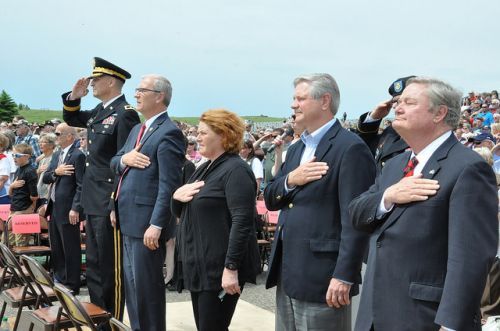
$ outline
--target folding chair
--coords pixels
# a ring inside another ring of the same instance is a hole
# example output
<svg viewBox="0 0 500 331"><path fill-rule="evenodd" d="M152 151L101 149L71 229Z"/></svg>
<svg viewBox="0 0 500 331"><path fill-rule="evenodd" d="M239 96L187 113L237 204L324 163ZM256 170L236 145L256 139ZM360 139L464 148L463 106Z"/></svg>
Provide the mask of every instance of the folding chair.
<svg viewBox="0 0 500 331"><path fill-rule="evenodd" d="M133 331L132 329L120 321L112 317L109 321L109 323L112 328L112 329L120 331Z"/></svg>
<svg viewBox="0 0 500 331"><path fill-rule="evenodd" d="M47 262L51 251L49 246L43 246L39 245L40 241L39 235L41 232L40 220L38 214L19 214L15 215L11 215L9 222L12 224L12 233L17 234L36 234L37 238L37 245L29 246L16 246L11 248L13 253L16 255L43 255L47 257Z"/></svg>
<svg viewBox="0 0 500 331"><path fill-rule="evenodd" d="M53 306L46 296L44 299L50 303L47 307L35 307L36 309L32 311L23 311L21 317L21 321L27 321L29 324L29 331L32 331L33 329L46 331L55 330L55 324L59 325L59 328L63 328L66 329L73 326L73 324L66 316L62 314L62 306ZM44 293L44 288L49 288L53 289L54 283L48 272L43 267L41 264L31 257L24 255L21 256L21 261L34 281L34 285L39 289L40 293Z"/></svg>
<svg viewBox="0 0 500 331"><path fill-rule="evenodd" d="M21 314L23 307L28 307L31 309L37 308L41 305L51 305L51 302L57 300L57 299L51 288L47 287L43 287L39 289L32 284L30 277L26 276L20 264L14 255L5 244L0 244L0 249L2 252L6 265L12 273L15 278L22 284L18 286L9 288L1 292L0 298L3 302L2 308L0 314L0 320L2 320L5 313L6 307L8 303L12 308L17 308L17 312L13 330L16 331L19 324Z"/></svg>
<svg viewBox="0 0 500 331"><path fill-rule="evenodd" d="M93 331L97 331L100 326L108 323L111 316L110 314L98 306L91 303L81 303L67 288L60 284L56 284L53 289L63 308L63 314L70 319L77 330L82 331L81 326L85 326L89 328ZM57 323L54 329L58 330L59 326Z"/></svg>

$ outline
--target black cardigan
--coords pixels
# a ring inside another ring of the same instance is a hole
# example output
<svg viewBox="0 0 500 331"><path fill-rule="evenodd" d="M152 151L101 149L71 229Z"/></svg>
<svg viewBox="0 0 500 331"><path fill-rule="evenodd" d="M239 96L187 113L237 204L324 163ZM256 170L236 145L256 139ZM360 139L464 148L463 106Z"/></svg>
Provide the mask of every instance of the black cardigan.
<svg viewBox="0 0 500 331"><path fill-rule="evenodd" d="M188 183L204 180L205 184L189 203L183 203L172 199L172 213L181 219L177 234L177 241L179 249L180 272L178 275L183 282L183 287L191 291L218 291L221 287L222 272L226 263L236 264L238 271L239 282L255 282L259 270L260 262L255 231L255 208L256 182L253 173L250 168L238 155L225 153L215 160L201 165L190 178Z"/></svg>

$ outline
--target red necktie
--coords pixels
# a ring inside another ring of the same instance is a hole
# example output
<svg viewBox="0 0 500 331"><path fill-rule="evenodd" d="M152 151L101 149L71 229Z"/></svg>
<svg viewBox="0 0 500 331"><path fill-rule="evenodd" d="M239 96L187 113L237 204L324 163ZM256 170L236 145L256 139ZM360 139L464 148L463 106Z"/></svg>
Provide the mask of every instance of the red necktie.
<svg viewBox="0 0 500 331"><path fill-rule="evenodd" d="M144 133L146 128L145 124L143 124L140 129L136 142L135 147L137 147L139 145Z"/></svg>
<svg viewBox="0 0 500 331"><path fill-rule="evenodd" d="M416 156L413 156L408 162L407 166L403 169L404 177L408 177L413 176L415 167L416 167L418 163L418 158L417 160Z"/></svg>
<svg viewBox="0 0 500 331"><path fill-rule="evenodd" d="M119 199L118 198L121 187L122 181L125 175L128 171L131 168L127 166L120 177L117 189L116 191L115 200ZM139 145L146 128L146 124L142 124L136 140L135 147L136 147Z"/></svg>

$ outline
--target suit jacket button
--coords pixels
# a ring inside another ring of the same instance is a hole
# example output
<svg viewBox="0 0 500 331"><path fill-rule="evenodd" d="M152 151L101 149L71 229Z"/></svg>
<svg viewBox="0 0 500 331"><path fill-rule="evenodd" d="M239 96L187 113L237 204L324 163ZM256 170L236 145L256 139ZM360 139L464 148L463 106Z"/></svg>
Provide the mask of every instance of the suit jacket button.
<svg viewBox="0 0 500 331"><path fill-rule="evenodd" d="M281 196L279 195L275 197L277 198L275 199L280 200L281 198Z"/></svg>
<svg viewBox="0 0 500 331"><path fill-rule="evenodd" d="M93 142L90 140L87 142L90 144Z"/></svg>
<svg viewBox="0 0 500 331"><path fill-rule="evenodd" d="M290 209L293 208L293 203L290 203L288 206Z"/></svg>

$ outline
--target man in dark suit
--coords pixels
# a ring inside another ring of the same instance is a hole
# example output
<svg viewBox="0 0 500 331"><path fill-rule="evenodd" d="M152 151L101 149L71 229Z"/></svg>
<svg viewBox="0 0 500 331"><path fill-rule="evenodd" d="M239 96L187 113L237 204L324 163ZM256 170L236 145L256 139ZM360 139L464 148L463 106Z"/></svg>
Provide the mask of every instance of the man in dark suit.
<svg viewBox="0 0 500 331"><path fill-rule="evenodd" d="M81 193L82 181L85 168L85 155L74 145L77 135L76 130L64 123L60 123L56 129L57 143L60 148L53 156L50 164L42 179L45 184L52 184L50 189L46 216L50 216L49 229L51 249L51 259L56 279L77 294L79 293L80 283L81 257L79 218L82 213L81 200Z"/></svg>
<svg viewBox="0 0 500 331"><path fill-rule="evenodd" d="M360 331L377 330L480 330L480 301L488 271L496 253L498 238L498 202L495 176L491 168L478 154L459 143L452 133L460 121L460 107L461 93L442 81L417 77L409 80L395 110L394 128L409 145L412 150L395 157L388 162L372 187L350 204L351 219L357 229L372 232L364 285L355 329Z"/></svg>
<svg viewBox="0 0 500 331"><path fill-rule="evenodd" d="M121 283L121 252L120 233L111 226L109 218L109 199L114 188L115 175L110 168L110 160L124 144L132 128L140 121L137 113L127 102L121 91L126 79L131 77L129 73L121 68L103 59L96 57L91 77L79 79L74 86L72 91L62 95L64 107L63 112L64 119L70 126L87 128L87 136L88 153L82 187L82 197L81 201L86 217L86 242L87 284L91 301L107 310L116 318L121 319L123 315L123 289ZM93 89L93 96L102 101L91 111L80 111L81 98L87 95L89 83Z"/></svg>
<svg viewBox="0 0 500 331"><path fill-rule="evenodd" d="M357 129L358 134L366 143L374 155L377 168L377 173L380 173L386 162L391 158L402 153L408 149L408 145L390 125L385 128L382 133L379 133L379 128L382 121L389 113L405 89L408 79L416 76L409 76L398 79L391 84L388 91L392 98L379 104L372 112L366 113L360 116Z"/></svg>
<svg viewBox="0 0 500 331"><path fill-rule="evenodd" d="M340 95L336 81L329 74L315 74L296 78L294 82L295 92L292 107L296 116L295 121L306 129L300 140L288 149L286 161L274 179L265 189L265 199L268 210L281 210L270 259L266 288L277 286L276 330L350 330L350 297L358 293L358 285L361 281L360 271L367 240L367 236L355 230L349 221L348 206L351 200L369 187L375 178L375 165L370 151L360 138L342 128L335 116L339 107Z"/></svg>
<svg viewBox="0 0 500 331"><path fill-rule="evenodd" d="M175 226L171 220L170 201L173 191L181 184L182 168L185 157L185 145L182 133L168 117L167 108L171 100L172 90L170 83L166 78L155 75L144 76L136 91L137 109L146 119L145 124L135 126L123 147L111 161L111 168L121 177L115 194L116 204L116 215L111 216L112 221L117 220L123 236L123 264L126 302L132 330L166 330L165 312L166 307L163 271L166 249L166 240Z"/></svg>

